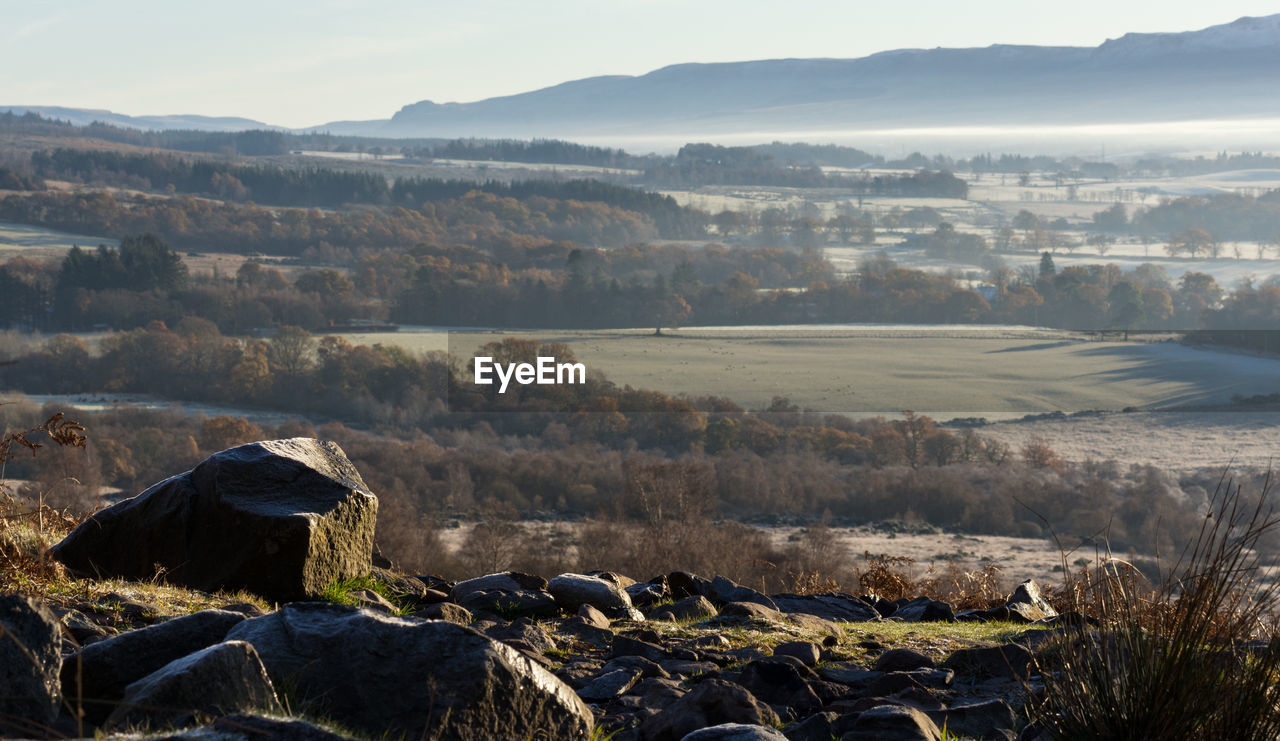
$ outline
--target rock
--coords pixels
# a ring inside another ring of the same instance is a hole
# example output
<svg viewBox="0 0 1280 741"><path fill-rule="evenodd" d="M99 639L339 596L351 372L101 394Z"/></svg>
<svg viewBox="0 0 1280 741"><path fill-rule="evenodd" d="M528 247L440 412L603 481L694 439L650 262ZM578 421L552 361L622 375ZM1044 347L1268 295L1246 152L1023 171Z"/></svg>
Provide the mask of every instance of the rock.
<svg viewBox="0 0 1280 741"><path fill-rule="evenodd" d="M900 606L892 613L891 617L908 622L955 622L955 615L953 609L949 603L933 600L925 597L921 597Z"/></svg>
<svg viewBox="0 0 1280 741"><path fill-rule="evenodd" d="M769 704L782 717L799 718L822 709L822 702L809 687L808 680L813 677L813 673L792 657L776 657L770 659L751 662L742 669L737 682L759 699Z"/></svg>
<svg viewBox="0 0 1280 741"><path fill-rule="evenodd" d="M762 726L736 723L726 723L701 729L685 735L680 741L786 741L787 737L780 732L772 728Z"/></svg>
<svg viewBox="0 0 1280 741"><path fill-rule="evenodd" d="M71 609L60 611L60 620L64 633L81 645L97 641L115 634L115 630L108 628L93 620L78 610Z"/></svg>
<svg viewBox="0 0 1280 741"><path fill-rule="evenodd" d="M817 674L827 680L848 686L852 690L858 692L865 690L873 682L883 676L883 672L866 670L859 662L828 662L817 667Z"/></svg>
<svg viewBox="0 0 1280 741"><path fill-rule="evenodd" d="M842 736L842 741L883 741L888 738L897 741L941 741L941 732L931 719L921 711L909 707L894 705L884 705L866 710L860 714L854 724L854 729Z"/></svg>
<svg viewBox="0 0 1280 741"><path fill-rule="evenodd" d="M549 581L547 589L553 597L557 605L568 612L576 612L581 605L586 604L593 606L609 617L624 619L643 620L643 616L632 606L629 596L616 582L595 576L567 573L556 576Z"/></svg>
<svg viewBox="0 0 1280 741"><path fill-rule="evenodd" d="M759 604L775 610L779 609L769 597L752 589L739 585L725 577L717 576L709 583L708 592L703 595L714 601L723 604L734 602Z"/></svg>
<svg viewBox="0 0 1280 741"><path fill-rule="evenodd" d="M707 633L695 637L691 643L695 648L716 650L717 651L731 648L731 643L726 637L717 633Z"/></svg>
<svg viewBox="0 0 1280 741"><path fill-rule="evenodd" d="M534 737L585 739L595 721L590 709L564 683L519 652L467 628L445 622L404 619L346 606L320 603L294 603L268 616L245 621L226 636L253 644L276 685L291 687L294 711L320 710L335 721L373 735L409 736L448 739L501 739Z"/></svg>
<svg viewBox="0 0 1280 741"><path fill-rule="evenodd" d="M461 626L470 625L473 621L473 616L465 607L447 602L441 602L428 605L414 612L412 616L426 619L446 621Z"/></svg>
<svg viewBox="0 0 1280 741"><path fill-rule="evenodd" d="M956 650L943 662L945 666L958 672L983 677L1022 679L1029 677L1029 668L1033 660L1033 654L1025 647L1015 643L998 646L976 647Z"/></svg>
<svg viewBox="0 0 1280 741"><path fill-rule="evenodd" d="M1016 724L1016 717L1014 711L1004 700L998 699L989 700L953 706L941 711L925 711L938 727L946 727L949 739L960 736L987 738L992 733L1006 730L1012 732Z"/></svg>
<svg viewBox="0 0 1280 741"><path fill-rule="evenodd" d="M172 662L128 686L123 699L104 724L104 729L181 727L192 723L198 714L216 715L257 710L272 713L281 713L282 709L270 680L253 646L245 642L229 641L206 648Z"/></svg>
<svg viewBox="0 0 1280 741"><path fill-rule="evenodd" d="M466 580L453 585L450 591L450 596L455 602L462 603L471 594L475 592L496 590L509 592L532 591L546 592L548 584L546 580L535 575L524 574L519 572L500 572Z"/></svg>
<svg viewBox="0 0 1280 741"><path fill-rule="evenodd" d="M681 571L677 571L669 574L665 577L670 596L676 599L699 595L708 596L711 592L711 582L701 577Z"/></svg>
<svg viewBox="0 0 1280 741"><path fill-rule="evenodd" d="M603 629L609 629L611 620L598 609L589 604L582 604L577 611L577 615L584 622L590 625Z"/></svg>
<svg viewBox="0 0 1280 741"><path fill-rule="evenodd" d="M535 656L541 657L547 652L556 649L556 644L549 634L539 626L527 618L520 618L509 624L492 625L481 631L488 637L501 642Z"/></svg>
<svg viewBox="0 0 1280 741"><path fill-rule="evenodd" d="M625 669L638 671L643 678L655 677L664 678L670 678L669 674L660 664L640 656L620 656L609 661L603 665L601 671L606 672Z"/></svg>
<svg viewBox="0 0 1280 741"><path fill-rule="evenodd" d="M641 724L639 737L645 741L677 741L693 731L724 723L739 723L774 727L779 721L775 712L740 685L718 679L707 679L698 683L695 688L657 714L650 717Z"/></svg>
<svg viewBox="0 0 1280 741"><path fill-rule="evenodd" d="M943 689L949 686L954 678L954 671L947 669L918 668L913 670L889 672L870 682L863 692L869 695L883 697L911 689Z"/></svg>
<svg viewBox="0 0 1280 741"><path fill-rule="evenodd" d="M575 639L584 642L601 649L608 648L612 645L615 635L611 629L600 628L581 622L570 620L559 624L557 628L558 632L570 635Z"/></svg>
<svg viewBox="0 0 1280 741"><path fill-rule="evenodd" d="M684 598L672 604L660 607L651 614L650 619L667 620L677 622L696 622L715 616L717 611L714 605L705 597L699 595Z"/></svg>
<svg viewBox="0 0 1280 741"><path fill-rule="evenodd" d="M208 729L218 734L217 739L264 739L275 738L284 741L356 741L355 737L338 733L308 721L297 719L285 719L240 713L215 720ZM192 732L191 738L210 741L210 736L201 730Z"/></svg>
<svg viewBox="0 0 1280 741"><path fill-rule="evenodd" d="M818 663L820 656L820 648L813 643L805 641L792 641L779 644L773 649L774 656L788 656L796 658L807 667L813 667Z"/></svg>
<svg viewBox="0 0 1280 741"><path fill-rule="evenodd" d="M920 668L933 668L935 664L932 658L920 652L904 648L902 649L892 649L884 652L877 659L874 666L875 670L883 672L908 671Z"/></svg>
<svg viewBox="0 0 1280 741"><path fill-rule="evenodd" d="M657 711L661 711L677 701L685 695L687 691L678 680L654 677L644 679L633 688L632 694L638 696L643 707Z"/></svg>
<svg viewBox="0 0 1280 741"><path fill-rule="evenodd" d="M154 577L159 564L165 581L207 591L246 589L269 599L284 601L319 595L332 582L368 575L378 502L337 444L305 438L251 443L214 454L188 472L160 482L137 496L96 512L49 552L76 573L144 580Z"/></svg>
<svg viewBox="0 0 1280 741"><path fill-rule="evenodd" d="M427 592L427 587L424 582L416 578L403 576L375 566L371 570L370 575L377 582L383 585L390 594L399 597L404 597L419 600L425 597Z"/></svg>
<svg viewBox="0 0 1280 741"><path fill-rule="evenodd" d="M966 610L956 614L956 618L957 622L980 622L1009 621L1012 619L1010 609L1004 605L994 607L984 610L973 609L971 610Z"/></svg>
<svg viewBox="0 0 1280 741"><path fill-rule="evenodd" d="M1028 579L1020 584L1008 598L1005 605L1013 615L1027 622L1033 622L1041 619L1057 616L1057 612L1044 598L1034 580Z"/></svg>
<svg viewBox="0 0 1280 741"><path fill-rule="evenodd" d="M5 736L24 735L41 735L41 729L50 725L58 715L61 698L59 675L63 662L60 650L62 645L61 626L55 614L40 601L22 595L2 595L0 599L0 729Z"/></svg>
<svg viewBox="0 0 1280 741"><path fill-rule="evenodd" d="M612 583L624 589L636 584L635 580L627 576L615 572L594 570L588 572L584 575L603 579Z"/></svg>
<svg viewBox="0 0 1280 741"><path fill-rule="evenodd" d="M881 616L872 606L855 597L837 592L810 595L784 594L771 595L771 599L779 610L786 613L802 613L816 616L830 621L847 622L859 622L879 620Z"/></svg>
<svg viewBox="0 0 1280 741"><path fill-rule="evenodd" d="M843 628L831 621L806 613L790 613L784 615L785 622L813 632L827 635L829 638L824 639L824 645L835 645L847 638Z"/></svg>
<svg viewBox="0 0 1280 741"><path fill-rule="evenodd" d="M618 669L599 676L578 691L578 696L586 702L605 702L620 696L632 688L641 679L641 672L633 669Z"/></svg>
<svg viewBox="0 0 1280 741"><path fill-rule="evenodd" d="M83 698L86 719L99 724L109 715L115 703L124 697L127 686L160 669L171 662L223 641L229 630L247 619L242 613L219 610L205 610L144 628L128 632L91 644L63 662L61 676L62 689L66 696ZM77 676L81 683L77 689Z"/></svg>
<svg viewBox="0 0 1280 741"><path fill-rule="evenodd" d="M659 576L649 582L630 585L624 588L634 606L642 608L656 604L667 598L669 594L666 577Z"/></svg>
<svg viewBox="0 0 1280 741"><path fill-rule="evenodd" d="M612 657L633 656L640 656L654 662L659 662L671 657L667 650L659 645L617 634L612 641Z"/></svg>
<svg viewBox="0 0 1280 741"><path fill-rule="evenodd" d="M358 589L350 592L348 596L356 602L360 606L380 610L389 614L396 614L400 612L399 608L374 590L370 589Z"/></svg>
<svg viewBox="0 0 1280 741"><path fill-rule="evenodd" d="M756 603L748 602L731 602L720 609L720 617L739 617L780 622L784 622L783 613L773 608Z"/></svg>

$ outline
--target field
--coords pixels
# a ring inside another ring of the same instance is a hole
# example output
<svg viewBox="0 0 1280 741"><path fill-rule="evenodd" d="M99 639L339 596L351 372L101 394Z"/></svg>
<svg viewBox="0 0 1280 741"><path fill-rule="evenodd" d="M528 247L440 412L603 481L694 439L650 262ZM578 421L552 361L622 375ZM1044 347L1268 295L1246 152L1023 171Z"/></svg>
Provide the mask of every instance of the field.
<svg viewBox="0 0 1280 741"><path fill-rule="evenodd" d="M100 237L73 234L39 227L0 222L0 259L6 259L19 253L29 257L40 259L59 258L75 244L85 248L96 248L99 244L118 245L118 240Z"/></svg>
<svg viewBox="0 0 1280 741"><path fill-rule="evenodd" d="M895 415L908 408L942 419L977 416L1004 419L1052 411L1147 409L1229 402L1232 396L1275 392L1280 360L1197 349L1173 342L1097 342L1075 333L1030 328L862 326L838 326L686 328L656 337L646 330L449 332L446 345L456 357L470 358L480 345L512 335L567 343L590 372L601 372L615 383L679 394L725 396L747 408L763 408L777 395L817 411ZM349 341L394 343L416 352L445 349L446 335L437 329L406 330L396 333L347 335Z"/></svg>

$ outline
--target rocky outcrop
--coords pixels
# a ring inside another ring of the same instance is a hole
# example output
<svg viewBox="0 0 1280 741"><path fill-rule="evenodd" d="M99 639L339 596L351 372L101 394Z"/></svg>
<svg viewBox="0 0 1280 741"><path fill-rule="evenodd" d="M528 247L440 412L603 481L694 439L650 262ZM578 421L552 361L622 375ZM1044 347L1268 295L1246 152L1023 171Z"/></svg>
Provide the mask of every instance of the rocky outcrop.
<svg viewBox="0 0 1280 741"><path fill-rule="evenodd" d="M289 604L271 615L246 621L227 636L253 644L276 685L292 688L295 709L317 712L340 723L374 735L392 734L445 739L586 738L594 722L592 713L570 688L521 653L474 631L445 622L402 619L352 607L313 603Z"/></svg>
<svg viewBox="0 0 1280 741"><path fill-rule="evenodd" d="M561 609L575 613L581 605L589 605L597 609L608 617L637 620L644 620L643 615L633 607L629 595L617 582L594 576L566 573L550 579L547 588L557 604Z"/></svg>
<svg viewBox="0 0 1280 741"><path fill-rule="evenodd" d="M25 735L50 725L57 716L61 697L59 674L62 665L60 623L48 607L28 597L13 595L0 596L0 733L6 736Z"/></svg>
<svg viewBox="0 0 1280 741"><path fill-rule="evenodd" d="M247 589L270 599L287 600L317 595L335 581L366 575L370 571L377 502L341 449L334 443L300 438L251 443L214 454L190 471L158 483L141 494L95 513L50 552L75 572L86 575L149 579L159 573L169 582L209 591Z"/></svg>

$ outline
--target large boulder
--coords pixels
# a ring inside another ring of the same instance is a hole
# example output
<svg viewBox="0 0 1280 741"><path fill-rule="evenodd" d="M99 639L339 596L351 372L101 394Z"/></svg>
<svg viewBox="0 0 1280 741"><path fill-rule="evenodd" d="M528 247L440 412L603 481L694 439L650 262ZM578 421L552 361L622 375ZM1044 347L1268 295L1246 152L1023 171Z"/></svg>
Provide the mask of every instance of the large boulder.
<svg viewBox="0 0 1280 741"><path fill-rule="evenodd" d="M246 621L228 633L227 639L252 643L276 686L290 691L293 710L313 713L374 736L428 737L435 739L586 738L595 720L590 710L567 685L519 652L467 628L445 622L398 618L359 608L322 603L294 603L266 616Z"/></svg>
<svg viewBox="0 0 1280 741"><path fill-rule="evenodd" d="M112 713L103 727L110 729L183 727L203 715L224 715L229 713L258 710L281 714L282 709L273 687L253 646L245 642L228 641L201 650L170 663L153 673L129 685L121 703Z"/></svg>
<svg viewBox="0 0 1280 741"><path fill-rule="evenodd" d="M77 573L145 580L156 575L158 564L166 581L208 591L246 589L280 602L318 595L332 582L369 574L378 502L337 444L305 438L250 443L214 454L188 472L160 482L139 495L93 514L50 552Z"/></svg>
<svg viewBox="0 0 1280 741"><path fill-rule="evenodd" d="M124 695L129 685L174 661L207 647L221 642L231 628L245 620L246 616L238 612L219 610L205 610L134 631L130 631L89 645L67 658L62 666L61 681L66 696L82 699L87 720L96 723L103 721Z"/></svg>
<svg viewBox="0 0 1280 741"><path fill-rule="evenodd" d="M770 707L756 698L747 690L739 685L724 680L712 678L699 682L695 688L657 714L650 717L641 724L639 736L644 741L678 741L694 731L726 723L734 723L762 726L776 726L780 719Z"/></svg>
<svg viewBox="0 0 1280 741"><path fill-rule="evenodd" d="M0 595L0 734L5 736L35 734L52 723L57 716L61 697L58 677L62 661L60 650L62 644L60 622L49 608L32 598L16 595Z"/></svg>

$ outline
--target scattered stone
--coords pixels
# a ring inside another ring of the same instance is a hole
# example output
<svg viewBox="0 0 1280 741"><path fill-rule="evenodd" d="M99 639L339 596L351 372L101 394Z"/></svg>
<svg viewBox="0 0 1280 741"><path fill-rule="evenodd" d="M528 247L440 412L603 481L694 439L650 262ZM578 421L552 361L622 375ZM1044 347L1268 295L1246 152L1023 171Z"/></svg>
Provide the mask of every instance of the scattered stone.
<svg viewBox="0 0 1280 741"><path fill-rule="evenodd" d="M59 676L63 661L60 650L62 645L61 626L55 614L40 601L21 595L2 595L0 599L0 731L6 736L40 734L42 727L50 726L57 716L61 699Z"/></svg>
<svg viewBox="0 0 1280 741"><path fill-rule="evenodd" d="M901 648L886 651L879 656L874 665L875 670L883 672L889 672L908 671L920 668L931 668L935 666L933 659L923 653L910 649Z"/></svg>
<svg viewBox="0 0 1280 741"><path fill-rule="evenodd" d="M755 603L775 610L779 610L778 606L767 596L750 588L742 586L722 576L716 576L708 586L708 592L703 595L720 604L735 603Z"/></svg>
<svg viewBox="0 0 1280 741"><path fill-rule="evenodd" d="M67 658L61 668L61 683L65 696L82 698L86 718L92 723L101 723L124 696L128 685L160 669L171 662L223 641L230 629L246 620L246 616L235 611L206 610L144 628L124 633L86 646L76 654Z"/></svg>
<svg viewBox="0 0 1280 741"><path fill-rule="evenodd" d="M322 603L294 603L267 616L249 620L233 629L227 639L253 643L275 684L292 687L296 710L321 709L328 718L373 735L404 735L445 739L501 739L535 737L585 739L595 721L591 711L568 686L519 652L467 628L444 622L397 618L362 609Z"/></svg>
<svg viewBox="0 0 1280 741"><path fill-rule="evenodd" d="M759 699L767 703L781 716L795 719L821 710L823 703L809 687L809 680L815 675L806 667L792 657L774 657L770 659L751 662L742 669L737 682Z"/></svg>
<svg viewBox="0 0 1280 741"><path fill-rule="evenodd" d="M434 620L441 620L462 626L470 625L473 621L473 616L465 607L447 602L441 602L428 605L414 612L411 616Z"/></svg>
<svg viewBox="0 0 1280 741"><path fill-rule="evenodd" d="M920 597L898 607L892 614L892 618L908 622L955 622L956 618L952 606L948 603L930 599L926 597Z"/></svg>
<svg viewBox="0 0 1280 741"><path fill-rule="evenodd" d="M419 598L419 602L425 604L433 604L448 601L450 598L449 593L435 589L428 588L424 590L424 594Z"/></svg>
<svg viewBox="0 0 1280 741"><path fill-rule="evenodd" d="M813 667L818 663L820 656L820 648L813 643L805 641L792 641L779 644L773 649L773 656L788 656L796 658L807 667Z"/></svg>
<svg viewBox="0 0 1280 741"><path fill-rule="evenodd" d="M575 620L570 620L559 624L556 629L561 633L566 634L577 640L590 644L595 647L603 649L611 646L615 636L612 630L597 627Z"/></svg>
<svg viewBox="0 0 1280 741"><path fill-rule="evenodd" d="M1016 718L1013 710L1008 703L1000 699L992 699L984 701L955 705L945 710L925 712L936 725L947 729L948 737L966 736L977 737L986 737L994 731L1013 731L1016 724Z"/></svg>
<svg viewBox="0 0 1280 741"><path fill-rule="evenodd" d="M542 591L528 590L510 591L496 589L492 590L475 590L469 592L457 602L474 613L484 613L506 619L521 617L557 617L562 613L550 594Z"/></svg>
<svg viewBox="0 0 1280 741"><path fill-rule="evenodd" d="M386 569L374 566L369 575L377 582L385 587L393 596L408 598L412 600L419 600L426 596L427 590L426 584L418 579L397 574Z"/></svg>
<svg viewBox="0 0 1280 741"><path fill-rule="evenodd" d="M108 628L93 620L78 610L70 609L61 611L60 621L64 633L81 646L117 634L114 629Z"/></svg>
<svg viewBox="0 0 1280 741"><path fill-rule="evenodd" d="M643 707L659 711L663 710L687 694L687 690L682 686L680 680L656 677L644 679L633 688L632 694L639 697Z"/></svg>
<svg viewBox="0 0 1280 741"><path fill-rule="evenodd" d="M589 604L609 616L622 619L643 620L643 616L632 606L629 596L616 582L595 576L567 573L555 577L549 581L547 589L553 597L557 605L566 611L575 612L582 604Z"/></svg>
<svg viewBox="0 0 1280 741"><path fill-rule="evenodd" d="M883 697L909 689L927 689L931 688L942 689L948 687L954 679L954 671L947 669L920 668L915 670L890 672L872 681L864 690L866 694Z"/></svg>
<svg viewBox="0 0 1280 741"><path fill-rule="evenodd" d="M739 617L777 622L784 622L783 614L774 608L750 602L731 602L723 607L719 613L721 617Z"/></svg>
<svg viewBox="0 0 1280 741"><path fill-rule="evenodd" d="M368 575L378 503L338 445L306 438L250 443L214 454L188 472L156 484L139 495L96 512L49 552L76 573L142 580L154 578L160 565L165 581L207 591L246 589L269 599L287 600L319 595L332 582Z"/></svg>
<svg viewBox="0 0 1280 741"><path fill-rule="evenodd" d="M128 686L120 705L112 712L103 729L183 727L196 721L199 715L222 715L235 712L254 711L281 713L282 709L270 680L253 646L240 641L229 641L206 648L172 662Z"/></svg>
<svg viewBox="0 0 1280 741"><path fill-rule="evenodd" d="M1059 613L1045 600L1034 580L1028 579L1020 584L1006 601L1006 606L1012 614L1027 622L1033 622L1040 619L1054 617Z"/></svg>
<svg viewBox="0 0 1280 741"><path fill-rule="evenodd" d="M672 604L660 607L650 614L650 619L680 622L695 622L716 616L717 611L714 605L705 597L698 595L682 599Z"/></svg>
<svg viewBox="0 0 1280 741"><path fill-rule="evenodd" d="M780 732L772 728L762 726L736 723L725 723L695 731L684 736L680 741L786 741L787 737Z"/></svg>
<svg viewBox="0 0 1280 741"><path fill-rule="evenodd" d="M348 596L356 602L359 606L380 610L389 614L398 614L399 608L381 595L371 589L360 589L349 592Z"/></svg>
<svg viewBox="0 0 1280 741"><path fill-rule="evenodd" d="M661 663L662 668L672 676L689 677L712 674L719 670L719 666L713 662L707 661L669 660Z"/></svg>
<svg viewBox="0 0 1280 741"><path fill-rule="evenodd" d="M701 577L681 571L677 571L669 574L665 577L670 596L676 599L699 595L706 596L711 594L711 582Z"/></svg>
<svg viewBox="0 0 1280 741"><path fill-rule="evenodd" d="M740 685L714 678L700 681L695 688L657 714L644 721L640 728L640 737L646 741L676 741L697 730L724 723L739 723L764 726L777 726L779 719L773 710Z"/></svg>
<svg viewBox="0 0 1280 741"><path fill-rule="evenodd" d="M817 674L827 680L845 685L855 692L860 692L882 676L883 672L866 670L861 664L854 662L828 662L817 667Z"/></svg>
<svg viewBox="0 0 1280 741"><path fill-rule="evenodd" d="M884 705L866 710L858 716L851 731L842 736L842 741L882 741L886 739L897 741L941 741L941 732L931 719L922 712L914 708L897 705Z"/></svg>
<svg viewBox="0 0 1280 741"><path fill-rule="evenodd" d="M945 666L958 672L984 677L1007 678L1012 679L1027 678L1034 657L1030 650L1016 642L1004 645L968 648L955 651L943 662Z"/></svg>
<svg viewBox="0 0 1280 741"><path fill-rule="evenodd" d="M612 641L612 657L631 656L640 656L655 662L663 661L672 657L665 648L659 645L617 634Z"/></svg>
<svg viewBox="0 0 1280 741"><path fill-rule="evenodd" d="M692 641L692 645L696 648L719 650L729 649L731 645L730 641L722 635L714 633L699 636Z"/></svg>
<svg viewBox="0 0 1280 741"><path fill-rule="evenodd" d="M633 669L618 669L601 675L578 691L578 696L586 702L605 702L618 697L630 690L641 678L641 672Z"/></svg>
<svg viewBox="0 0 1280 741"><path fill-rule="evenodd" d="M608 617L597 608L589 604L584 603L577 609L577 616L583 620L583 622L601 629L608 629L610 626L610 621Z"/></svg>
<svg viewBox="0 0 1280 741"><path fill-rule="evenodd" d="M630 655L614 658L603 665L601 672L607 672L622 669L634 670L640 672L641 676L645 678L653 677L666 678L670 677L669 673L659 664L641 656Z"/></svg>
<svg viewBox="0 0 1280 741"><path fill-rule="evenodd" d="M633 606L641 608L652 606L668 598L670 594L665 576L659 576L649 582L631 585L624 588L632 602Z"/></svg>
<svg viewBox="0 0 1280 741"><path fill-rule="evenodd" d="M837 592L822 594L801 595L788 593L771 595L770 598L779 610L786 613L802 613L816 616L830 621L847 622L862 622L879 620L881 616L873 607L853 596Z"/></svg>

